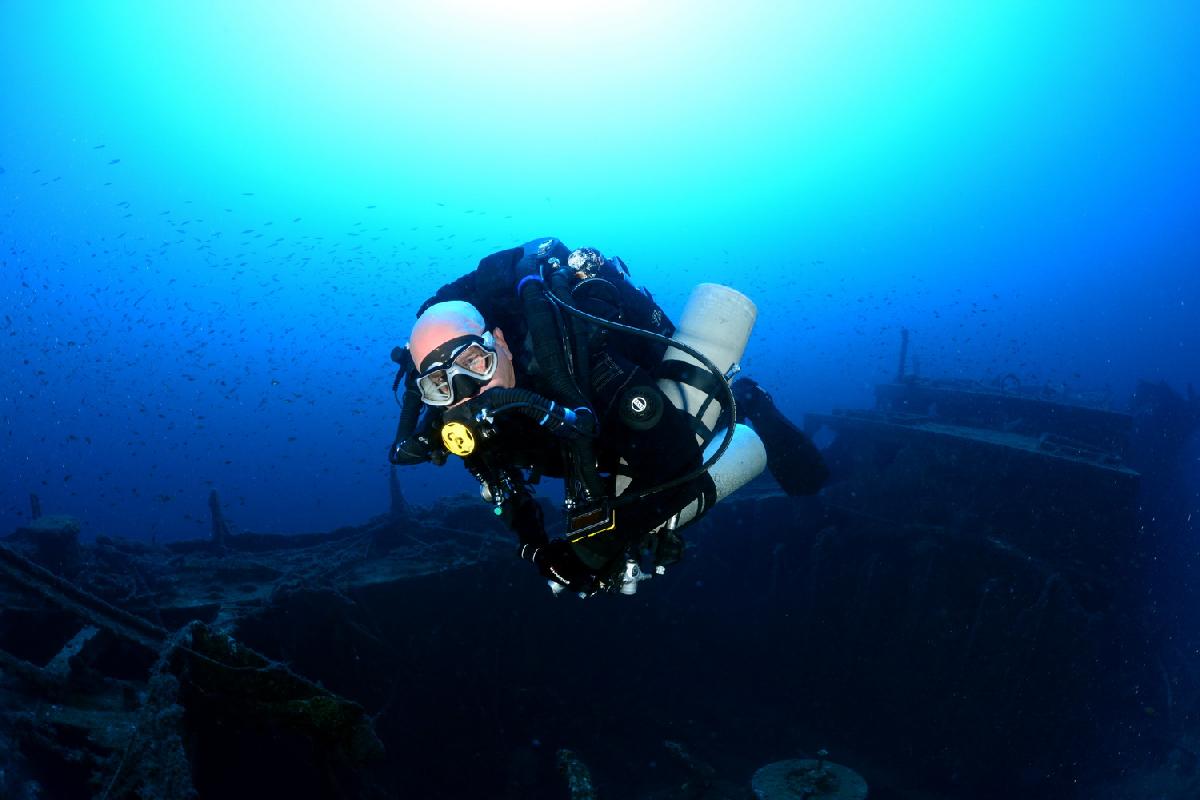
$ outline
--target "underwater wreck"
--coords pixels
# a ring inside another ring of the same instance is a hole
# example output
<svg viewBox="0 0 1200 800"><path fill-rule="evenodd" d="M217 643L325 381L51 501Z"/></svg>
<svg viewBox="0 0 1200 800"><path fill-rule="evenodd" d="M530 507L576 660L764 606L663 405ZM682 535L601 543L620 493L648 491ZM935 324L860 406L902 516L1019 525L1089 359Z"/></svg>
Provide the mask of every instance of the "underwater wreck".
<svg viewBox="0 0 1200 800"><path fill-rule="evenodd" d="M1009 380L992 386L921 379L901 372L877 389L875 409L806 415L805 427L821 441L834 478L818 498L791 498L760 482L721 503L689 533L689 557L634 597L556 598L512 554L512 544L482 502L454 497L429 508L408 507L392 472L392 509L360 526L292 536L233 534L213 493L211 538L162 546L105 538L83 544L71 518L42 516L0 542L0 797L239 797L762 798L766 763L822 764L826 746L866 781L845 778L840 792L787 766L771 783L770 798L860 796L903 797L1070 797L1080 784L1101 788L1119 777L1112 763L1134 741L1153 739L1179 787L1197 787L1196 758L1186 745L1198 726L1179 679L1154 655L1145 595L1160 543L1138 517L1140 473L1128 464L1135 418L1073 398L1026 392Z"/></svg>

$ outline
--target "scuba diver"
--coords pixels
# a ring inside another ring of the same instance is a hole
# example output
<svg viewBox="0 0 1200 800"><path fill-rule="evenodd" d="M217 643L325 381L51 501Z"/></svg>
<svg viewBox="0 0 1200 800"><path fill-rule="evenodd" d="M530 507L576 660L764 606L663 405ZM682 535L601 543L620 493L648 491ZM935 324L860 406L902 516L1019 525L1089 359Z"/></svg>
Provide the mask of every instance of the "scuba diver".
<svg viewBox="0 0 1200 800"><path fill-rule="evenodd" d="M733 290L708 284L717 303L730 296L750 310L741 341L724 356L724 369L688 343L647 291L633 286L625 264L590 247L571 251L556 238L543 238L484 257L475 270L446 285L421 306L407 346L392 350L399 369L392 389L403 387L401 419L388 459L394 464L444 463L450 454L458 455L481 485L481 493L518 538L520 557L533 563L557 593L566 587L584 596L608 589L633 594L648 556L657 575L682 557L681 528L700 518L714 503L768 467L789 494L814 494L829 474L816 447L776 409L769 395L748 378L729 384L753 322L754 304ZM567 535L551 540L532 489L544 476L564 480ZM735 409L770 441L765 450L754 430L732 423Z"/></svg>

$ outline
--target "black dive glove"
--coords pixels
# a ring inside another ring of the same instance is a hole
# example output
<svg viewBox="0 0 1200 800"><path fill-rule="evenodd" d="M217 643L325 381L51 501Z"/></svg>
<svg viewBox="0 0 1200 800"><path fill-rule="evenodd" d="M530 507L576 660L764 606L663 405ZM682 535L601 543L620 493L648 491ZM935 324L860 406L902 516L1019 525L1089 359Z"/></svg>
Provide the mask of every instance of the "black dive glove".
<svg viewBox="0 0 1200 800"><path fill-rule="evenodd" d="M541 546L523 545L521 549L521 557L532 562L543 576L572 590L589 594L596 592L599 588L597 575L585 565L566 540L556 539Z"/></svg>

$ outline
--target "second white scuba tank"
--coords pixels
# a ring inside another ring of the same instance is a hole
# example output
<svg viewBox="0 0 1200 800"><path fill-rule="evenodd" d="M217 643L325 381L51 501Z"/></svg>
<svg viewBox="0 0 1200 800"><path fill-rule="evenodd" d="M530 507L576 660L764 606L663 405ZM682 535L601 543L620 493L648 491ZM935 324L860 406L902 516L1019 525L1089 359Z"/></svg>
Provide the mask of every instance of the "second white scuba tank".
<svg viewBox="0 0 1200 800"><path fill-rule="evenodd" d="M727 376L742 357L757 316L756 306L747 296L727 286L703 282L695 288L686 305L673 338L701 352ZM748 426L737 423L729 448L708 472L714 481L718 501L736 491L762 472L766 466L766 451L758 435ZM714 431L727 398L683 380L665 378L658 381L658 386L674 405L698 419L706 433L705 461L720 447L725 431ZM680 365L690 365L698 376L711 376L711 372L690 355L672 346L663 356L664 365L671 361L682 362L667 372L680 375ZM700 511L698 500L680 512L670 525L675 528L690 522Z"/></svg>

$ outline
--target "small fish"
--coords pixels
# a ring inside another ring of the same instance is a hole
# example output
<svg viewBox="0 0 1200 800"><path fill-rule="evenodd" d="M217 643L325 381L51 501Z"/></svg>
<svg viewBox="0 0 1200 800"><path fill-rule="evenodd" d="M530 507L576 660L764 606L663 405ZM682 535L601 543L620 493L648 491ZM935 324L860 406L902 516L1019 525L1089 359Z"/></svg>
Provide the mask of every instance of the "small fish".
<svg viewBox="0 0 1200 800"><path fill-rule="evenodd" d="M117 158L118 159L113 159L108 162L109 165L113 165L118 164L120 163L121 159Z"/></svg>

